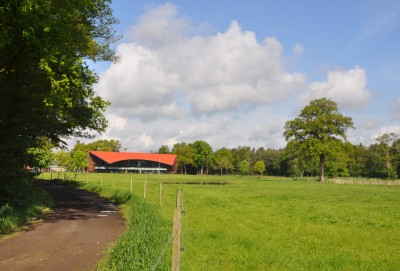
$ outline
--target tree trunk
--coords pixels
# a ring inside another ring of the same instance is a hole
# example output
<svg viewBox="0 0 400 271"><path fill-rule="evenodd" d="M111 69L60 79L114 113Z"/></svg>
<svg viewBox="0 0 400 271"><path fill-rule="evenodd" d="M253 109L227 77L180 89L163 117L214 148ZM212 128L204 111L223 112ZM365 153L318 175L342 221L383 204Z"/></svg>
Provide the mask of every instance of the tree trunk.
<svg viewBox="0 0 400 271"><path fill-rule="evenodd" d="M319 182L323 183L324 181L324 168L325 160L325 156L324 154L320 154L320 171Z"/></svg>

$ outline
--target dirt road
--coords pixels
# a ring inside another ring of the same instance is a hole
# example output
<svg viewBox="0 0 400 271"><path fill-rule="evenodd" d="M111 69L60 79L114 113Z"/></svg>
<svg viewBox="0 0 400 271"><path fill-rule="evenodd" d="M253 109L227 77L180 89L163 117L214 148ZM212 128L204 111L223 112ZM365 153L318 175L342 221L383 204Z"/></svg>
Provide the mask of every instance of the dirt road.
<svg viewBox="0 0 400 271"><path fill-rule="evenodd" d="M14 236L0 240L0 271L19 271L23 270L36 271L50 271L93 270L98 260L102 258L109 245L121 235L124 229L124 222L115 205L93 193L53 184L43 183L43 188L49 192L56 204L53 212L47 215L43 221L35 224L28 229Z"/></svg>

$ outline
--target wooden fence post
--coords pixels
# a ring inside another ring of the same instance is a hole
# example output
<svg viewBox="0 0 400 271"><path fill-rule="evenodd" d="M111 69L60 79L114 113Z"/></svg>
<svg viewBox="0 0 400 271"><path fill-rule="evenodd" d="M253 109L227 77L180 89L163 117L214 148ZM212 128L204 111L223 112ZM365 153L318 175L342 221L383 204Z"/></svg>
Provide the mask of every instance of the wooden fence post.
<svg viewBox="0 0 400 271"><path fill-rule="evenodd" d="M133 179L134 178L130 177L130 191L132 194L133 186Z"/></svg>
<svg viewBox="0 0 400 271"><path fill-rule="evenodd" d="M146 197L147 183L147 181L145 178L144 185L144 193L143 196L145 200Z"/></svg>
<svg viewBox="0 0 400 271"><path fill-rule="evenodd" d="M159 202L160 206L162 206L162 202L163 192L162 182L160 182L160 186L159 197Z"/></svg>
<svg viewBox="0 0 400 271"><path fill-rule="evenodd" d="M181 192L178 188L177 192L176 201L176 207L174 211L173 228L173 233L172 254L172 271L179 271L180 263L181 245L180 247L181 235L181 219L182 215L181 208L181 197L180 192Z"/></svg>

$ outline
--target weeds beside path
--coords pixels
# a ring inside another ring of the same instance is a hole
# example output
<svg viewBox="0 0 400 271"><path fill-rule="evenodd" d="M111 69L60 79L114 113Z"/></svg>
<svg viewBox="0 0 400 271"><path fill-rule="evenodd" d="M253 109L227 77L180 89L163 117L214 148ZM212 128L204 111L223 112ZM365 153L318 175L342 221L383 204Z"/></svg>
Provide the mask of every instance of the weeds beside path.
<svg viewBox="0 0 400 271"><path fill-rule="evenodd" d="M111 242L115 241L123 232L125 223L118 211L118 207L109 201L93 193L60 185L44 182L40 184L50 195L54 199L55 205L54 209L42 222L32 225L24 231L14 236L0 241L0 270L39 270L43 271L50 270L92 270Z"/></svg>

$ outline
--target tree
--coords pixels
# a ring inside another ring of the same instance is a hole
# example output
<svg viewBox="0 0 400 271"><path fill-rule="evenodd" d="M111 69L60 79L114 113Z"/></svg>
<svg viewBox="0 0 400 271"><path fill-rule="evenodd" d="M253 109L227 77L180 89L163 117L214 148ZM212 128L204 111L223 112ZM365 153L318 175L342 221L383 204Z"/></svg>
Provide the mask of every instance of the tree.
<svg viewBox="0 0 400 271"><path fill-rule="evenodd" d="M353 145L350 143L346 143L345 146L348 158L349 158L348 164L349 174L352 177L359 177L366 176L366 168L367 152L367 148L362 145L362 144L357 145Z"/></svg>
<svg viewBox="0 0 400 271"><path fill-rule="evenodd" d="M233 163L233 158L232 154L230 150L226 148L221 148L214 153L213 158L213 164L214 168L219 169L222 176L223 170L224 168L227 175L228 171L228 170L232 170L234 168Z"/></svg>
<svg viewBox="0 0 400 271"><path fill-rule="evenodd" d="M231 152L233 156L234 160L234 164L236 168L238 168L240 163L244 160L245 160L249 162L249 164L253 164L252 153L253 155L252 151L250 147L243 146L239 146L236 148L231 149Z"/></svg>
<svg viewBox="0 0 400 271"><path fill-rule="evenodd" d="M390 149L390 152L393 160L392 161L393 164L396 170L397 174L397 176L400 176L400 139L398 139L394 141Z"/></svg>
<svg viewBox="0 0 400 271"><path fill-rule="evenodd" d="M367 148L366 153L366 162L365 171L366 177L373 178L386 178L388 177L387 173L386 162L386 149L384 145L380 144L372 144Z"/></svg>
<svg viewBox="0 0 400 271"><path fill-rule="evenodd" d="M163 145L158 149L157 153L162 154L167 154L171 153L171 152L168 145Z"/></svg>
<svg viewBox="0 0 400 271"><path fill-rule="evenodd" d="M99 140L89 143L88 143L86 147L87 151L92 151L90 150L96 151L94 150L101 151L108 151L119 152L122 147L121 143L117 140L107 140L103 139L105 140Z"/></svg>
<svg viewBox="0 0 400 271"><path fill-rule="evenodd" d="M247 175L249 172L250 167L250 163L246 160L241 161L238 165L238 171L243 175Z"/></svg>
<svg viewBox="0 0 400 271"><path fill-rule="evenodd" d="M65 167L69 170L73 170L74 168L72 158L69 152L68 152L64 150L61 150L54 153L53 152L52 159L53 163L59 166Z"/></svg>
<svg viewBox="0 0 400 271"><path fill-rule="evenodd" d="M386 133L377 138L377 140L380 144L380 145L384 147L385 151L385 167L387 171L387 178L391 178L395 177L396 174L396 170L392 168L391 159L390 155L389 154L390 150L390 146L398 137L398 135L394 133Z"/></svg>
<svg viewBox="0 0 400 271"><path fill-rule="evenodd" d="M312 100L307 106L303 108L299 116L293 120L287 121L284 127L284 136L288 142L294 141L299 143L301 147L305 149L309 154L317 156L319 160L319 181L324 183L324 177L326 158L329 153L336 151L338 142L342 142L342 139L346 141L346 132L348 128L355 128L351 118L343 116L339 111L336 102L326 98Z"/></svg>
<svg viewBox="0 0 400 271"><path fill-rule="evenodd" d="M30 148L27 150L27 154L30 155L31 160L28 164L28 166L40 168L46 168L50 165L52 158L52 150L55 146L46 138L43 138L39 139L40 143L40 147Z"/></svg>
<svg viewBox="0 0 400 271"><path fill-rule="evenodd" d="M258 174L262 175L265 171L265 164L263 160L258 160L255 164L253 168L253 171L257 174Z"/></svg>
<svg viewBox="0 0 400 271"><path fill-rule="evenodd" d="M112 27L116 22L110 7L110 0L51 1L47 0L9 0L0 2L0 131L0 181L10 183L19 179L16 175L29 160L27 149L40 147L40 138L46 137L56 144L62 144L64 139L70 136L89 136L89 130L103 132L108 125L103 113L108 103L94 93L93 86L97 81L97 77L89 68L85 61L106 61L115 60L114 52L110 45L116 40L115 32Z"/></svg>
<svg viewBox="0 0 400 271"><path fill-rule="evenodd" d="M198 140L194 142L189 145L194 148L196 152L193 158L194 162L194 164L197 168L198 174L203 175L204 169L204 167L206 167L206 171L208 175L208 172L213 152L212 147L206 142L202 140Z"/></svg>
<svg viewBox="0 0 400 271"><path fill-rule="evenodd" d="M279 175L280 173L280 162L282 158L283 152L283 150L279 149L277 150L269 148L265 149L262 146L255 151L254 156L254 161L263 160L265 164L266 168L266 171L271 175Z"/></svg>
<svg viewBox="0 0 400 271"><path fill-rule="evenodd" d="M177 162L176 160L178 171L179 169L182 173L187 174L187 167L189 166L193 166L194 164L194 157L196 153L196 150L191 146L184 142L180 143L176 143L173 147L173 148L172 152L177 155Z"/></svg>

